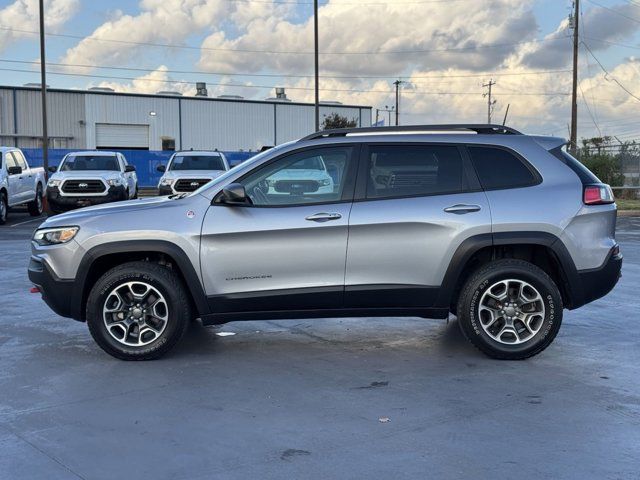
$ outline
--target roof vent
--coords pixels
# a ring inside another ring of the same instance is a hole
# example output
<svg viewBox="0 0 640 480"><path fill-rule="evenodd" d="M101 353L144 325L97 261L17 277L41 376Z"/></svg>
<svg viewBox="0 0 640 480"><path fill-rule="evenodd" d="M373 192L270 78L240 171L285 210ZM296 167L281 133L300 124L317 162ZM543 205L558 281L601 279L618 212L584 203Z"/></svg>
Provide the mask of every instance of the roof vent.
<svg viewBox="0 0 640 480"><path fill-rule="evenodd" d="M196 85L196 95L194 96L203 97L207 97L208 95L207 87L205 82L197 82Z"/></svg>
<svg viewBox="0 0 640 480"><path fill-rule="evenodd" d="M31 83L26 83L25 82L24 87L35 88L41 88L42 83L29 82ZM50 87L47 83L46 88L50 88Z"/></svg>
<svg viewBox="0 0 640 480"><path fill-rule="evenodd" d="M268 98L265 100L271 101L288 102L292 101L291 100L287 98L286 92L284 87L277 87L276 86L275 91L276 96L274 97Z"/></svg>
<svg viewBox="0 0 640 480"><path fill-rule="evenodd" d="M158 90L157 95L174 96L182 96L182 93L177 91L159 91Z"/></svg>
<svg viewBox="0 0 640 480"><path fill-rule="evenodd" d="M336 101L320 101L320 104L327 105L342 105L342 102Z"/></svg>

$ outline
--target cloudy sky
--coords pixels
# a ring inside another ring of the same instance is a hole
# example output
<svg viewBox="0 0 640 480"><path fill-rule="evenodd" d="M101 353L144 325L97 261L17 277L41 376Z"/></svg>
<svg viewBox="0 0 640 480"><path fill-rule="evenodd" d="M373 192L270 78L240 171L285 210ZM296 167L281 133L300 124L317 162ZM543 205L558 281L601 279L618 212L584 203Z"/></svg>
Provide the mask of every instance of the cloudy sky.
<svg viewBox="0 0 640 480"><path fill-rule="evenodd" d="M320 0L321 99L383 108L394 103L393 80L402 79L401 123L485 122L487 107L482 84L494 80L494 120L501 121L509 104L509 124L530 132L567 136L570 106L571 31L568 24L571 0ZM293 101L313 101L313 39L312 0L116 0L105 2L85 0L45 0L50 86L82 89L92 86L110 86L117 90L151 93L170 89L193 95L195 81L207 81L210 95L234 94L260 100L273 95L273 86L284 86ZM640 0L582 0L579 101L579 136L615 135L623 141L640 138ZM38 81L37 66L31 63L39 59L37 0L0 0L0 85L16 85Z"/></svg>

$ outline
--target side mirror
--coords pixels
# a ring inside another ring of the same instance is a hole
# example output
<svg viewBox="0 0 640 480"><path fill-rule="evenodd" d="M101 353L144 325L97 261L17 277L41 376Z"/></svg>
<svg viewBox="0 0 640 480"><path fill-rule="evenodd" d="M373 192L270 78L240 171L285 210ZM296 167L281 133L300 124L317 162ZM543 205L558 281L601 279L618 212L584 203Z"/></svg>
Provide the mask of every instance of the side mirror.
<svg viewBox="0 0 640 480"><path fill-rule="evenodd" d="M166 166L164 165L158 165L156 169L159 173L160 172L164 173L166 170Z"/></svg>
<svg viewBox="0 0 640 480"><path fill-rule="evenodd" d="M48 171L52 173L56 173L58 168L57 166L49 166L48 169Z"/></svg>
<svg viewBox="0 0 640 480"><path fill-rule="evenodd" d="M22 167L18 166L9 166L7 169L8 174L11 175L17 175L22 173Z"/></svg>
<svg viewBox="0 0 640 480"><path fill-rule="evenodd" d="M125 171L126 173L130 172L134 172L136 171L135 166L131 165L126 165L125 167Z"/></svg>
<svg viewBox="0 0 640 480"><path fill-rule="evenodd" d="M232 183L223 188L221 194L217 198L217 203L221 203L231 205L250 205L252 200L247 196L245 188L242 184L238 183Z"/></svg>

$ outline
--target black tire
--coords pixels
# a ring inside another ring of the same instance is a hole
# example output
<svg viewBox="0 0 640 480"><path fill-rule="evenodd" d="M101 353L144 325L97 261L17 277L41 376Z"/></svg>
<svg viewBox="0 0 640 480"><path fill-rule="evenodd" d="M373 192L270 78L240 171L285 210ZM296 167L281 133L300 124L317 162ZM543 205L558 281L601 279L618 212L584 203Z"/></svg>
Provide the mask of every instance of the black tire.
<svg viewBox="0 0 640 480"><path fill-rule="evenodd" d="M32 216L38 216L42 215L43 211L43 191L42 187L39 183L36 191L36 195L35 199L27 204L29 214Z"/></svg>
<svg viewBox="0 0 640 480"><path fill-rule="evenodd" d="M506 259L492 262L480 268L469 277L462 290L457 304L458 322L465 337L481 351L492 358L508 360L519 360L528 358L541 352L551 344L558 332L562 321L563 309L562 297L556 285L550 276L537 266L522 260ZM503 343L505 337L501 337L499 342L485 331L479 311L479 304L485 292L498 282L507 278L525 282L538 291L544 310L544 316L539 315L537 331L521 343L512 345Z"/></svg>
<svg viewBox="0 0 640 480"><path fill-rule="evenodd" d="M5 192L0 192L0 225L2 225L6 224L7 219L8 215L8 206L7 197Z"/></svg>
<svg viewBox="0 0 640 480"><path fill-rule="evenodd" d="M138 261L122 264L108 271L95 283L88 297L86 312L87 323L91 334L98 345L107 353L121 360L150 360L159 358L173 348L181 338L191 320L191 310L189 298L185 287L181 279L169 268L156 264ZM142 346L130 346L120 342L109 333L103 318L103 308L111 292L119 286L135 281L144 282L156 289L166 299L168 314L168 319L163 332L149 344Z"/></svg>
<svg viewBox="0 0 640 480"><path fill-rule="evenodd" d="M133 198L131 199L138 199L139 195L139 190L137 186L136 186Z"/></svg>

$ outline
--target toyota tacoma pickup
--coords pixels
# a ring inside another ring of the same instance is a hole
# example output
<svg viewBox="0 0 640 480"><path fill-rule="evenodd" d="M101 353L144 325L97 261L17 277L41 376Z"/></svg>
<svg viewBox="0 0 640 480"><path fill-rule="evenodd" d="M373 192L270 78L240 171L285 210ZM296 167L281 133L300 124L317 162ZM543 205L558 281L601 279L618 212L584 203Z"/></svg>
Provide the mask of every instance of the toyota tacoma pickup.
<svg viewBox="0 0 640 480"><path fill-rule="evenodd" d="M98 151L68 153L58 166L53 166L49 168L53 174L48 181L47 198L51 210L56 213L87 206L137 198L138 192L138 184L134 166L129 164L124 155L118 152Z"/></svg>
<svg viewBox="0 0 640 480"><path fill-rule="evenodd" d="M163 173L158 185L159 195L166 195L181 194L187 192L192 192L219 176L229 169L228 161L223 153L215 151L184 151L174 153L166 166L160 164L157 168L158 171Z"/></svg>
<svg viewBox="0 0 640 480"><path fill-rule="evenodd" d="M31 216L41 216L43 209L43 196L46 190L46 182L44 168L31 168L28 163L21 149L10 147L0 147L0 226L6 223L9 208L21 205L26 205Z"/></svg>
<svg viewBox="0 0 640 480"><path fill-rule="evenodd" d="M48 305L59 315L87 322L91 334L101 349L122 360L154 359L169 351L180 339L191 320L199 318L205 326L239 320L370 316L444 318L454 314L464 335L485 354L498 359L525 359L548 348L559 330L565 309L576 309L607 294L618 283L623 257L615 238L616 208L611 189L564 150L565 139L524 135L509 127L497 125L434 125L328 130L265 151L190 193L87 208L47 219L34 233L28 274ZM330 190L310 185L321 180L314 173L303 179L310 187L273 191L271 182L290 170L308 171L309 159L321 159L330 169L334 187Z"/></svg>

